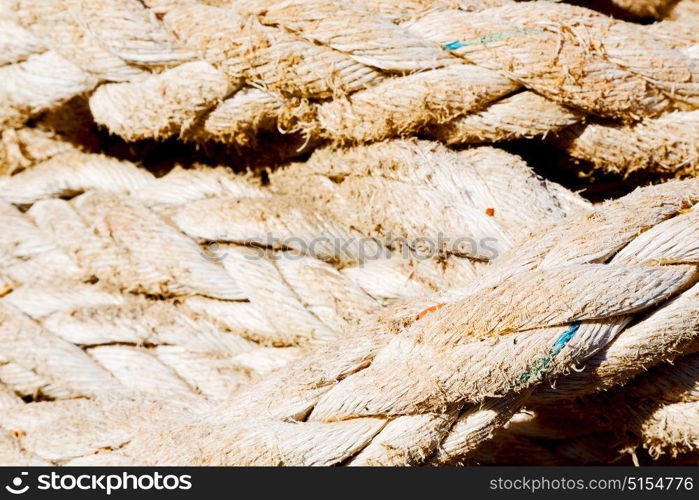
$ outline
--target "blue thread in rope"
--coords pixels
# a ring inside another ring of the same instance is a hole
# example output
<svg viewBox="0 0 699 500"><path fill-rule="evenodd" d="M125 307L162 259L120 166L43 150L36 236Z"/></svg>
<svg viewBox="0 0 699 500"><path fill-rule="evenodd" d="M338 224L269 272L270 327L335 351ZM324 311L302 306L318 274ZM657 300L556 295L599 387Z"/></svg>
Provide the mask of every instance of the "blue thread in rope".
<svg viewBox="0 0 699 500"><path fill-rule="evenodd" d="M462 47L471 45L484 44L494 41L499 41L514 36L535 33L540 33L544 31L540 29L534 29L520 28L514 30L502 32L484 36L473 40L465 41L455 41L444 45L443 48L447 50L456 50Z"/></svg>
<svg viewBox="0 0 699 500"><path fill-rule="evenodd" d="M572 323L568 329L564 332L561 335L556 341L552 347L550 354L551 356L555 356L560 353L563 348L573 337L577 332L581 324L580 320Z"/></svg>
<svg viewBox="0 0 699 500"><path fill-rule="evenodd" d="M465 45L464 44L464 43L459 41L455 41L444 45L444 49L449 50L455 50Z"/></svg>
<svg viewBox="0 0 699 500"><path fill-rule="evenodd" d="M560 335L550 350L548 355L536 361L532 366L528 372L521 375L514 385L517 386L527 382L529 380L542 374L546 368L550 365L553 360L562 350L574 336L577 332L581 324L581 321L576 321L569 326L569 328Z"/></svg>

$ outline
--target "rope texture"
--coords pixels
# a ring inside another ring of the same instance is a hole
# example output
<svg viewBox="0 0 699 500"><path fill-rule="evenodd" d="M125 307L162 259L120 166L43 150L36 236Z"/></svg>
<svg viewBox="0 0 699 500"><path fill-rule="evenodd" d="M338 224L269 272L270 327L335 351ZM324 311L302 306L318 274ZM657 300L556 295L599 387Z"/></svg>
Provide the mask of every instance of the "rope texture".
<svg viewBox="0 0 699 500"><path fill-rule="evenodd" d="M492 459L510 441L525 449L536 449L536 437L554 436L562 441L541 460L594 462L619 453L612 445L645 446L651 454L697 452L695 355L699 350L698 280L699 244L699 180L687 180L648 187L534 231L484 270L477 283L440 292L428 300L409 300L381 310L374 319L354 327L331 344L315 348L302 359L241 390L225 401L189 405L179 400L100 399L96 401L77 400L23 405L0 413L0 425L11 433L14 452L25 461L79 464L118 464L417 465ZM609 408L610 421L600 421L596 416L603 401ZM655 365L655 369L617 392L615 388ZM587 411L570 411L571 419L563 418L567 405L583 405ZM672 368L662 363L680 359ZM603 389L613 389L607 394L592 394Z"/></svg>
<svg viewBox="0 0 699 500"><path fill-rule="evenodd" d="M35 129L21 129L18 134L25 164L38 157L40 161L0 180L0 205L2 222L0 284L1 332L0 379L9 391L34 400L123 395L227 397L251 378L258 378L300 356L307 346L332 340L381 307L475 282L486 261L509 249L512 241L546 221L560 220L570 213L589 211L589 204L560 186L537 177L519 157L488 147L456 153L431 142L397 141L343 150L320 149L305 164L292 164L271 174L265 187L253 176L238 175L225 168L176 168L160 179L131 163L81 151ZM444 246L421 249L421 244L440 241Z"/></svg>
<svg viewBox="0 0 699 500"><path fill-rule="evenodd" d="M0 69L0 95L7 104L0 115L0 125L19 126L28 118L80 94L89 94L89 107L96 122L128 140L177 136L189 141L216 141L253 146L262 132L273 130L304 136L306 145L322 142L363 143L420 133L451 144L482 143L563 133L562 146L573 156L609 171L627 173L641 168L678 175L695 172L699 156L699 73L696 31L691 28L693 0L685 0L675 5L667 20L648 27L620 21L581 7L543 1L515 3L507 0L475 0L452 3L428 0L400 1L254 0L209 5L193 0L61 0L48 4L41 0L3 0L2 21L10 27L0 38L6 56ZM660 2L635 2L643 12L660 13Z"/></svg>
<svg viewBox="0 0 699 500"><path fill-rule="evenodd" d="M338 2L325 0L268 1L122 0L0 0L0 220L0 464L433 465L459 463L521 463L523 453L545 464L608 463L625 459L678 463L699 456L697 365L699 325L699 185L695 179L650 187L594 208L562 187L537 177L521 158L487 146L455 152L433 142L386 139L417 134L458 146L546 136L572 156L616 173L644 169L679 175L695 173L699 155L699 74L695 0L613 2L633 16L664 19L649 26L626 23L580 7L542 1L514 3L507 0ZM309 160L258 176L236 175L224 167L176 168L160 178L130 162L85 151L94 138L84 125L92 120L129 141L175 137L205 145L211 141L258 147L269 130L289 135L293 149L315 150Z"/></svg>

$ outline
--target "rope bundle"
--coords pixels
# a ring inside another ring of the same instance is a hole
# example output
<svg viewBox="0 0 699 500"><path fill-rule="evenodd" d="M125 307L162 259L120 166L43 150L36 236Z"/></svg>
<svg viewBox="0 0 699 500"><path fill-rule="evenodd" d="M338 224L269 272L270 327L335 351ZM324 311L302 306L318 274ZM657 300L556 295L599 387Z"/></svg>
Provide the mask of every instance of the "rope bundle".
<svg viewBox="0 0 699 500"><path fill-rule="evenodd" d="M54 148L51 157L0 181L3 224L3 283L9 290L1 300L5 343L21 341L22 350L4 350L0 379L21 395L60 398L114 393L155 394L200 394L223 398L251 375L261 375L299 355L300 346L330 339L381 305L446 289L475 280L482 261L505 251L512 240L546 220L557 220L572 212L589 210L586 202L560 186L541 180L516 156L488 147L457 153L426 142L400 141L342 151L318 150L306 164L293 165L272 174L269 187L221 168L176 169L160 179L132 164L104 156ZM440 240L445 245L420 256L419 242ZM368 210L367 198L387 207L387 211ZM66 352L51 365L55 348Z"/></svg>
<svg viewBox="0 0 699 500"><path fill-rule="evenodd" d="M668 17L672 19L680 19L688 15L690 16L699 14L699 8L694 0L612 0L612 3L624 9L637 16L644 17L648 16L659 17Z"/></svg>
<svg viewBox="0 0 699 500"><path fill-rule="evenodd" d="M690 463L699 457L698 400L699 306L699 180L673 180L595 205L535 172L551 172L542 144L517 139L548 138L549 145L607 172L693 176L699 163L699 61L695 1L608 1L610 13L628 19L653 17L661 21L645 26L561 2L493 0L438 1L226 0L0 0L0 395L0 465L372 465ZM249 171L227 153L260 156ZM267 163L264 150L297 161ZM153 165L147 151L165 156L171 145L176 150Z"/></svg>
<svg viewBox="0 0 699 500"><path fill-rule="evenodd" d="M258 464L290 465L451 463L465 460L525 406L546 408L550 401L574 401L574 397L620 384L651 366L696 352L699 329L697 310L697 208L699 184L693 180L646 188L536 232L489 267L478 284L449 291L428 301L418 300L393 307L334 341L219 404L208 403L195 409L177 402L114 401L47 403L14 408L0 415L1 426L16 433L26 456L57 463ZM618 394L624 398L649 398L654 404L638 407L613 405L616 411L634 411L625 429L654 453L697 451L696 432L686 419L686 412L696 412L695 382L673 370L667 384L677 390L664 390L658 407L656 378L643 378ZM585 429L592 435L600 431L597 425Z"/></svg>
<svg viewBox="0 0 699 500"><path fill-rule="evenodd" d="M4 0L11 30L7 32L8 64L0 68L5 106L0 122L15 127L31 116L79 94L90 93L90 109L97 123L128 140L177 136L189 141L217 141L253 145L260 133L270 129L302 134L307 142L365 143L419 133L453 144L483 143L554 134L579 124L563 147L573 156L615 172L649 169L674 174L693 173L697 163L699 82L694 35L682 33L671 19L650 27L618 21L583 8L546 2L477 1L454 5L437 2L335 2L326 0L246 1L227 6L205 5L194 0L112 0L106 1L64 0L50 4L34 0ZM619 142L620 134L631 140Z"/></svg>

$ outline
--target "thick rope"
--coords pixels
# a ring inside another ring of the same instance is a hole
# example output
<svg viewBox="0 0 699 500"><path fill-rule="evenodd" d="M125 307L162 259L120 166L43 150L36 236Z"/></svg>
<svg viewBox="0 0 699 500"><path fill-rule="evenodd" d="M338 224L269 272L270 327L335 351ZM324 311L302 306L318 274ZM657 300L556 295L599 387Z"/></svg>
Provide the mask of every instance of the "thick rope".
<svg viewBox="0 0 699 500"><path fill-rule="evenodd" d="M618 124L590 124L570 146L570 153L606 169L626 172L640 167L680 173L696 169L697 135L693 114L699 100L697 59L682 46L690 41L675 29L662 30L618 21L583 8L547 2L464 2L458 10L433 2L334 2L327 0L298 0L283 2L235 2L233 7L219 7L188 0L110 0L106 2L63 0L48 7L40 0L17 0L16 20L26 28L28 34L11 38L14 63L0 67L6 103L0 122L14 125L79 93L91 93L90 106L96 122L127 139L162 138L178 135L189 140L252 144L261 132L276 128L286 133L299 132L310 139L352 143L373 141L424 132L451 143L495 141L552 134L583 120L614 119ZM623 156L615 136L631 132L635 154ZM666 138L679 132L674 143ZM661 158L657 149L669 152Z"/></svg>
<svg viewBox="0 0 699 500"><path fill-rule="evenodd" d="M624 452L635 455L638 449L645 449L656 459L666 455L673 457L685 453L696 452L699 445L699 433L696 424L696 413L699 409L699 387L696 380L699 375L699 358L694 354L682 358L671 364L663 362L626 385L603 394L551 405L547 402L532 405L537 409L514 416L503 435L523 436L529 439L545 439L558 441L554 448L566 455L589 452L589 445L601 434L612 437L610 442L614 442L617 453ZM605 459L590 452L588 457L576 461L588 463L603 463Z"/></svg>
<svg viewBox="0 0 699 500"><path fill-rule="evenodd" d="M375 311L399 300L429 296L456 286L474 283L485 261L505 251L514 240L542 223L589 210L588 203L560 186L538 178L519 157L488 147L457 153L427 142L398 141L342 150L319 149L306 164L293 164L270 175L270 186L262 186L253 178L220 168L175 169L160 179L128 162L81 151L35 129L16 130L24 163L19 173L0 179L0 211L4 229L0 241L3 263L0 273L2 320L0 381L23 397L56 399L114 394L227 397L241 385L300 356L302 347L333 339Z"/></svg>
<svg viewBox="0 0 699 500"><path fill-rule="evenodd" d="M308 160L256 178L219 168L175 169L162 178L108 156L88 154L62 134L74 121L76 94L88 96L91 116L128 139L180 137L186 140L255 144L260 133L276 128L315 147L324 141L353 144L418 133L452 144L481 143L549 135L573 156L615 172L649 169L675 175L696 171L696 35L682 12L691 1L637 5L636 15L668 18L647 28L615 21L585 9L539 2L517 5L505 0L460 2L458 7L425 0L405 2L251 1L68 1L49 6L30 0L0 2L2 71L7 77L0 160L0 215L6 230L0 238L0 427L0 464L373 464L516 463L513 449L537 454L545 464L608 463L641 453L661 460L689 460L699 452L696 422L697 284L697 183L690 181L646 189L594 209L561 187L538 179L520 158L486 146L456 153L426 142L392 141L342 150L320 149ZM624 426L590 417L600 409Z"/></svg>
<svg viewBox="0 0 699 500"><path fill-rule="evenodd" d="M699 6L695 0L612 0L612 3L625 10L637 16L642 17L670 18L674 19L694 15L695 18L699 13Z"/></svg>
<svg viewBox="0 0 699 500"><path fill-rule="evenodd" d="M608 388L659 362L696 351L697 341L697 210L699 182L692 180L645 188L533 233L489 268L477 286L437 296L430 308L415 301L383 312L374 323L366 324L221 403L190 408L175 403L135 401L65 402L26 405L0 414L0 424L13 433L26 461L36 457L55 463L230 464L280 465L383 464L401 465L450 463L467 459L526 405L535 403L552 383L557 398L570 398L589 391L580 387ZM684 420L695 412L694 383L673 370L666 383L679 389L662 392L673 401L664 405L641 378L626 396L653 401L653 407L638 406L629 424L654 455L667 446L683 451L697 451L699 444ZM586 449L582 441L559 451L570 458ZM570 390L564 387L570 376L577 381ZM594 359L589 370L574 370ZM647 341L648 355L638 353Z"/></svg>

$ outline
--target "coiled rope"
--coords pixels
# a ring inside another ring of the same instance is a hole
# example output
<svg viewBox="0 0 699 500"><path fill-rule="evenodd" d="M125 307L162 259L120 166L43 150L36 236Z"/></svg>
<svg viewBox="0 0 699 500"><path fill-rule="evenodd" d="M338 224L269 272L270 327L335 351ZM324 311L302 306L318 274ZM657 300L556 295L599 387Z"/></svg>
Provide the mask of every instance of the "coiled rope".
<svg viewBox="0 0 699 500"><path fill-rule="evenodd" d="M83 153L56 138L43 137L24 150L53 155L0 181L3 232L0 241L3 263L0 269L3 346L0 352L0 380L14 392L33 399L123 394L228 396L242 384L301 355L301 347L333 339L372 312L395 301L422 297L474 281L486 261L505 251L514 240L545 221L559 220L570 213L589 210L588 203L558 185L539 179L519 157L488 147L457 153L433 143L410 141L380 143L345 151L319 150L306 163L291 165L272 174L268 186L224 168L175 169L160 179L132 164L102 155ZM35 138L36 131L25 129L21 135ZM434 247L420 250L421 242L434 243Z"/></svg>
<svg viewBox="0 0 699 500"><path fill-rule="evenodd" d="M62 0L48 4L40 0L4 0L4 22L12 27L1 35L7 56L0 70L0 94L6 103L0 119L5 126L18 126L28 118L80 94L90 94L90 109L97 123L129 140L178 136L186 140L253 144L262 131L276 129L305 136L305 141L370 142L419 133L453 144L481 143L565 133L562 145L570 154L614 173L646 169L672 174L694 173L697 165L699 83L695 31L677 29L673 19L648 27L616 20L585 8L543 1L515 3L506 0L462 2L456 5L430 1L339 2L330 0L246 1L210 6L194 0ZM655 13L654 1L643 9Z"/></svg>
<svg viewBox="0 0 699 500"><path fill-rule="evenodd" d="M573 402L575 397L615 386L653 366L697 353L699 329L697 270L699 181L686 180L640 189L627 196L537 230L487 268L478 284L437 294L428 308L422 299L384 310L374 321L358 326L330 345L318 347L307 356L220 403L204 403L196 408L176 401L115 400L50 402L25 405L0 413L0 425L13 434L23 461L81 464L235 464L302 465L363 464L406 465L454 463L487 451L491 437L526 406L545 408L548 401ZM639 379L615 397L612 392L605 398L619 415L631 415L624 427L653 453L697 451L696 419L686 420L696 413L695 380L666 367L667 375ZM589 449L599 425L589 425L590 438L564 442L556 452L570 458ZM516 416L508 432L536 434L534 420L516 430ZM690 356L678 366L695 366ZM637 406L622 401L649 401Z"/></svg>

